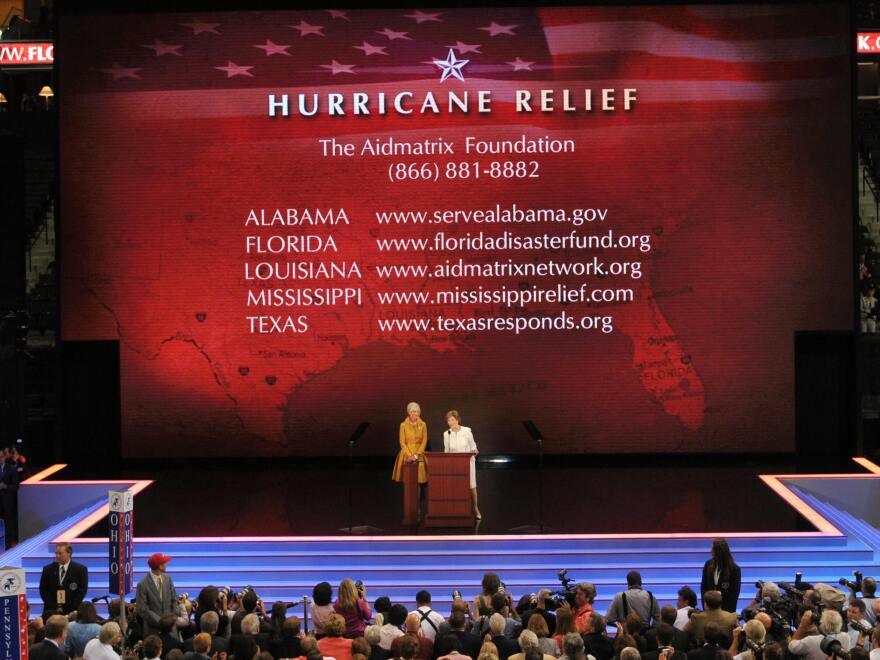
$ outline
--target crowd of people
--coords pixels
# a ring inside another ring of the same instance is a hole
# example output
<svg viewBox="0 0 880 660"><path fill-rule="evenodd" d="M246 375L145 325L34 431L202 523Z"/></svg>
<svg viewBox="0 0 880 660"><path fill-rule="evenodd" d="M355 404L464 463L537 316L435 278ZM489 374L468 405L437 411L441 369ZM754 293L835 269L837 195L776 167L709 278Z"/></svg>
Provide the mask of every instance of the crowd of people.
<svg viewBox="0 0 880 660"><path fill-rule="evenodd" d="M370 602L366 584L345 577L335 588L327 582L316 584L304 618L287 615L297 603L277 602L268 607L252 587L234 593L228 588L204 587L195 599L177 592L168 568L172 558L157 552L147 560L151 571L139 581L134 602L109 601L107 620L99 619L94 603L87 598L87 568L73 561L70 544L57 544L55 561L44 568L40 586L45 612L28 623L29 660L273 660L283 658L310 660L790 660L880 660L880 600L876 596L876 579L859 575L855 581L841 580L842 585L759 582L753 601L738 614L736 610L741 590L741 573L724 539L715 539L697 592L687 584L678 589L676 603L661 603L634 570L626 574L627 589L615 594L605 614L596 609L597 588L593 583L563 580L563 589L546 589L514 598L496 573L484 574L479 594L471 601L455 590L448 615L434 611L430 592L418 590L413 611L383 595Z"/></svg>

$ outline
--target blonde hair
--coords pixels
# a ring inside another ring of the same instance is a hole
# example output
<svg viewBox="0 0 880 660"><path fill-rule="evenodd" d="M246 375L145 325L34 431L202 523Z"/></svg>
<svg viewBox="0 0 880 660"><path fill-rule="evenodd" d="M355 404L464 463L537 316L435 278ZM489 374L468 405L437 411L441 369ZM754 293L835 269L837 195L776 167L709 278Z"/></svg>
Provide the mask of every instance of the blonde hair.
<svg viewBox="0 0 880 660"><path fill-rule="evenodd" d="M447 412L445 416L445 420L447 420L451 417L456 419L459 424L460 424L461 420L461 416L457 410L451 410Z"/></svg>
<svg viewBox="0 0 880 660"><path fill-rule="evenodd" d="M421 409L419 404L415 402L411 402L407 404L406 409L407 414L414 410L418 410L420 414L421 413Z"/></svg>
<svg viewBox="0 0 880 660"><path fill-rule="evenodd" d="M483 643L479 651L478 660L491 660L499 658L499 652L496 645L491 640Z"/></svg>
<svg viewBox="0 0 880 660"><path fill-rule="evenodd" d="M342 637L346 630L345 618L338 614L333 614L329 616L327 621L323 627L325 633L327 637Z"/></svg>
<svg viewBox="0 0 880 660"><path fill-rule="evenodd" d="M357 607L358 594L357 589L353 581L349 578L344 578L341 582L338 589L338 606L340 610L347 611L355 611Z"/></svg>

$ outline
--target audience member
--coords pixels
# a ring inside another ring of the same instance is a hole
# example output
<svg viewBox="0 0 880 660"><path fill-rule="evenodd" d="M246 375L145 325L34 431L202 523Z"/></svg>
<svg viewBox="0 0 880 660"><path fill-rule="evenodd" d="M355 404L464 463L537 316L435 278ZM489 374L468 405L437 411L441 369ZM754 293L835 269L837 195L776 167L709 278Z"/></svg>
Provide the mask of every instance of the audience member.
<svg viewBox="0 0 880 660"><path fill-rule="evenodd" d="M176 614L177 595L172 578L166 573L167 565L173 558L157 552L149 557L148 562L150 572L141 579L136 588L136 599L137 613L143 622L143 635L159 633L159 620L165 614ZM166 654L169 649L165 647Z"/></svg>
<svg viewBox="0 0 880 660"><path fill-rule="evenodd" d="M303 655L301 646L300 633L301 623L299 618L295 616L291 616L286 618L281 625L277 636L273 635L270 646L270 651L275 658L296 658Z"/></svg>
<svg viewBox="0 0 880 660"><path fill-rule="evenodd" d="M184 648L175 630L176 618L173 614L168 613L161 616L159 620L158 630L158 634L163 646L163 651L166 655L171 650L176 648L181 650L185 649Z"/></svg>
<svg viewBox="0 0 880 660"><path fill-rule="evenodd" d="M334 607L332 603L332 588L330 584L326 582L321 582L314 586L312 601L310 608L314 631L317 638L323 637L324 633L323 627L331 615L335 613Z"/></svg>
<svg viewBox="0 0 880 660"><path fill-rule="evenodd" d="M874 577L865 577L862 582L862 599L866 607L865 617L870 623L873 626L877 625L878 621L876 617L873 605L878 600L876 597L876 589L877 585ZM851 598L856 598L854 593Z"/></svg>
<svg viewBox="0 0 880 660"><path fill-rule="evenodd" d="M257 614L252 612L246 615L241 621L241 634L245 636L252 636L255 640L256 644L261 651L268 651L271 645L271 637L268 633L262 632L261 622Z"/></svg>
<svg viewBox="0 0 880 660"><path fill-rule="evenodd" d="M623 622L630 611L636 613L645 627L649 626L654 621L659 619L660 606L650 591L642 589L642 581L640 573L636 571L632 571L627 574L627 591L619 592L614 596L606 617L609 623Z"/></svg>
<svg viewBox="0 0 880 660"><path fill-rule="evenodd" d="M629 635L632 636L640 653L644 653L647 649L647 642L643 634L644 627L641 618L634 612L630 612L626 617L623 626L624 632Z"/></svg>
<svg viewBox="0 0 880 660"><path fill-rule="evenodd" d="M388 656L387 652L380 647L381 633L381 627L377 625L368 625L365 629L363 638L370 645L371 653L368 660L385 660Z"/></svg>
<svg viewBox="0 0 880 660"><path fill-rule="evenodd" d="M63 651L68 631L68 618L62 615L58 614L49 616L46 620L43 641L37 643L28 649L29 660L67 660L67 656Z"/></svg>
<svg viewBox="0 0 880 660"><path fill-rule="evenodd" d="M230 622L231 630L231 635L242 634L241 624L244 618L250 614L254 614L259 618L266 615L261 599L253 589L249 588L236 598L238 607L233 616Z"/></svg>
<svg viewBox="0 0 880 660"><path fill-rule="evenodd" d="M229 653L235 660L239 660L243 658L248 658L252 659L262 649L259 649L255 637L251 635L232 635L230 638ZM170 655L164 660L171 660Z"/></svg>
<svg viewBox="0 0 880 660"><path fill-rule="evenodd" d="M417 607L414 612L419 614L420 618L420 623L423 636L433 642L439 630L439 626L444 622L444 618L438 613L431 608L431 594L425 590L421 590L416 595L416 603Z"/></svg>
<svg viewBox="0 0 880 660"><path fill-rule="evenodd" d="M163 650L161 640L157 635L149 635L144 639L142 648L143 660L160 660L163 654Z"/></svg>
<svg viewBox="0 0 880 660"><path fill-rule="evenodd" d="M583 634L583 638L586 652L596 658L596 660L611 660L614 656L614 648L613 644L606 634L606 623L603 617L596 612L592 612L588 618L586 630Z"/></svg>
<svg viewBox="0 0 880 660"><path fill-rule="evenodd" d="M318 640L318 647L323 656L331 656L337 660L351 660L352 652L352 639L345 637L346 631L346 620L341 614L334 614L329 618L324 627L325 635L322 639ZM340 587L340 596L342 593L342 587Z"/></svg>
<svg viewBox="0 0 880 660"><path fill-rule="evenodd" d="M211 643L208 655L212 656L217 653L225 653L229 651L229 640L219 635L218 633L220 618L217 612L213 611L208 611L203 614L199 620L200 624L201 632L208 634L211 638ZM193 638L189 638L183 642L183 649L185 653L193 651L192 642Z"/></svg>
<svg viewBox="0 0 880 660"><path fill-rule="evenodd" d="M568 604L564 604L555 611L556 626L553 637L557 644L560 653L564 653L563 645L564 643L564 636L570 633L578 633L575 627L573 614L571 609Z"/></svg>
<svg viewBox="0 0 880 660"><path fill-rule="evenodd" d="M575 625L578 632L583 635L589 626L588 623L593 612L593 605L596 595L596 590L594 584L587 582L582 582L575 587L575 606L573 612Z"/></svg>
<svg viewBox="0 0 880 660"><path fill-rule="evenodd" d="M596 660L591 656L585 654L584 641L582 637L575 632L569 632L564 635L562 642L562 649L563 655L560 656L559 660Z"/></svg>
<svg viewBox="0 0 880 660"><path fill-rule="evenodd" d="M683 632L689 621L691 612L696 608L698 599L696 593L688 586L684 586L678 591L677 614L674 627Z"/></svg>
<svg viewBox="0 0 880 660"><path fill-rule="evenodd" d="M474 600L473 612L480 616L491 616L492 612L491 603L491 597L500 590L502 584L498 575L494 573L485 573L481 581L482 591Z"/></svg>
<svg viewBox="0 0 880 660"><path fill-rule="evenodd" d="M655 643L655 648L642 654L642 660L686 660L686 656L687 648L680 649L675 647L674 643L676 634L682 632L675 629L671 623L668 623L668 617L666 621L661 621L657 626L652 637ZM670 606L674 614L676 609ZM663 618L663 613L661 610L661 618Z"/></svg>
<svg viewBox="0 0 880 660"><path fill-rule="evenodd" d="M827 608L821 615L818 629L812 621L813 611L806 611L801 618L797 629L792 637L788 647L791 654L802 657L808 660L826 660L827 656L820 648L821 641L826 637L833 637L839 641L844 650L849 650L850 644L850 638L845 632L841 632L842 626L842 618L838 612Z"/></svg>
<svg viewBox="0 0 880 660"><path fill-rule="evenodd" d="M856 622L869 629L871 625L867 619L865 602L860 599L854 599L850 601L847 611L847 629L850 639L850 647L854 648L858 640L862 633L851 625ZM868 646L868 650L870 650L870 642L867 642Z"/></svg>
<svg viewBox="0 0 880 660"><path fill-rule="evenodd" d="M77 608L76 620L68 624L67 635L64 650L67 655L72 658L82 657L87 642L98 637L101 627L98 621L95 605L89 601L82 601Z"/></svg>
<svg viewBox="0 0 880 660"><path fill-rule="evenodd" d="M461 653L461 643L459 637L451 633L435 640L435 644L439 648L440 654L437 660L464 660L468 657Z"/></svg>
<svg viewBox="0 0 880 660"><path fill-rule="evenodd" d="M209 653L212 641L211 636L207 633L202 632L194 636L192 642L192 651L185 654L184 656L185 660L211 660Z"/></svg>
<svg viewBox="0 0 880 660"><path fill-rule="evenodd" d="M540 648L540 644L537 636L530 630L525 630L520 633L518 640L522 652L510 656L510 660L556 660L556 656L542 653Z"/></svg>
<svg viewBox="0 0 880 660"><path fill-rule="evenodd" d="M86 645L83 655L83 660L121 660L119 654L115 651L114 646L118 646L122 640L122 633L120 627L116 622L110 621L102 625L98 638L90 640Z"/></svg>
<svg viewBox="0 0 880 660"><path fill-rule="evenodd" d="M638 651L635 647L627 646L622 648L618 656L619 660L640 660L640 655Z"/></svg>
<svg viewBox="0 0 880 660"><path fill-rule="evenodd" d="M459 610L454 610L450 616L448 622L450 629L449 635L442 635L440 645L435 638L434 656L437 657L444 655L442 641L444 639L451 635L458 639L458 650L463 654L475 658L477 657L482 641L478 636L466 630L466 620L463 612Z"/></svg>
<svg viewBox="0 0 880 660"><path fill-rule="evenodd" d="M523 629L527 629L530 618L534 615L540 615L544 620L551 637L555 635L556 621L556 615L547 608L547 601L552 595L549 589L542 589L536 594L529 597L529 607L525 612L521 613L521 625Z"/></svg>
<svg viewBox="0 0 880 660"><path fill-rule="evenodd" d="M703 596L703 601L706 608L703 612L693 612L689 625L685 629L698 644L703 644L707 641L705 635L705 628L712 623L717 625L724 639L722 646L726 648L729 644L732 632L739 622L736 615L721 609L722 601L721 593L717 591L708 591Z"/></svg>
<svg viewBox="0 0 880 660"><path fill-rule="evenodd" d="M420 646L418 638L411 635L405 635L394 640L398 642L395 653L393 653L391 657L400 659L401 660L414 660L418 655L420 648Z"/></svg>
<svg viewBox="0 0 880 660"><path fill-rule="evenodd" d="M764 643L766 635L766 630L763 624L757 619L753 619L745 623L744 628L737 627L733 630L732 637L732 642L729 649L729 653L734 657L734 660L755 660L754 654L747 645L743 651L739 651L741 646L740 641L741 634L745 634L746 639L753 644L760 645Z"/></svg>
<svg viewBox="0 0 880 660"><path fill-rule="evenodd" d="M490 617L490 627L491 641L495 645L500 660L507 660L510 656L519 652L519 647L515 640L506 635L506 621L502 614L496 613Z"/></svg>
<svg viewBox="0 0 880 660"><path fill-rule="evenodd" d="M538 644L539 648L543 654L552 656L554 658L560 655L560 650L556 641L549 637L549 631L545 619L539 615L530 617L527 629L534 633L538 640Z"/></svg>
<svg viewBox="0 0 880 660"><path fill-rule="evenodd" d="M404 625L404 636L409 636L415 639L419 645L415 657L419 660L432 660L433 656L433 641L422 633L421 626L422 620L419 612L412 612L407 615ZM398 637L392 641L390 652L393 658L401 654L397 648L403 637Z"/></svg>
<svg viewBox="0 0 880 660"><path fill-rule="evenodd" d="M229 625L230 618L228 614L227 591L222 592L212 585L201 590L197 598L195 609L195 620L196 628L202 632L209 632L212 636L219 636L225 638L229 637ZM214 631L205 630L202 624L202 618L209 612L214 612L217 616L217 625Z"/></svg>
<svg viewBox="0 0 880 660"><path fill-rule="evenodd" d="M704 595L710 591L720 591L722 598L722 609L729 612L738 612L737 603L739 597L741 585L741 569L735 562L725 539L718 538L713 541L711 552L712 556L705 564L703 570L700 593Z"/></svg>
<svg viewBox="0 0 880 660"><path fill-rule="evenodd" d="M675 628L675 624L678 616L678 610L672 605L668 604L661 607L660 614L660 622L668 625L673 628L673 639L670 644L677 651L686 653L690 648L690 640L689 635L682 630ZM659 623L658 626L645 631L646 646L648 651L657 650L659 646L657 637L659 629Z"/></svg>
<svg viewBox="0 0 880 660"><path fill-rule="evenodd" d="M55 545L55 561L43 567L39 585L39 592L44 606L43 619L46 620L51 614L62 614L67 615L77 610L88 590L88 571L87 567L71 560L73 549L70 543L62 542Z"/></svg>
<svg viewBox="0 0 880 660"><path fill-rule="evenodd" d="M367 623L372 616L372 611L366 599L366 587L361 584L357 586L348 578L344 578L339 586L337 599L334 605L335 612L343 617L345 624L345 637L352 638L363 635Z"/></svg>
<svg viewBox="0 0 880 660"><path fill-rule="evenodd" d="M494 643L490 641L487 641L481 646L477 660L499 660L499 653L497 648Z"/></svg>
<svg viewBox="0 0 880 660"><path fill-rule="evenodd" d="M381 634L380 645L385 651L390 651L392 643L395 639L404 635L402 628L407 616L407 610L403 605L395 604L389 609L387 621L381 628Z"/></svg>
<svg viewBox="0 0 880 660"><path fill-rule="evenodd" d="M181 651L177 649L170 651L165 657L165 660L183 660L185 654Z"/></svg>
<svg viewBox="0 0 880 660"><path fill-rule="evenodd" d="M728 640L721 630L719 624L715 621L702 624L700 631L700 636L695 638L699 646L693 649L688 652L688 660L721 660L716 656L723 651ZM720 593L714 592L718 594L719 608L720 606Z"/></svg>

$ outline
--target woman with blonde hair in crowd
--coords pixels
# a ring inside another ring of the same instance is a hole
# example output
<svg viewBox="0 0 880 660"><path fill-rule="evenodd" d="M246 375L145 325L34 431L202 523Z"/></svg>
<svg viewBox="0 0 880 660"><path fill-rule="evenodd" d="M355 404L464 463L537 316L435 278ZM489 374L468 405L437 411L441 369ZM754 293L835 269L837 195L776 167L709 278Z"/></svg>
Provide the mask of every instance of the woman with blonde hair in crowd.
<svg viewBox="0 0 880 660"><path fill-rule="evenodd" d="M333 604L335 612L343 617L345 625L344 636L351 639L362 636L367 625L372 615L371 609L366 599L366 587L360 582L356 585L350 578L344 578L339 585L337 601ZM327 634L325 625L325 634Z"/></svg>

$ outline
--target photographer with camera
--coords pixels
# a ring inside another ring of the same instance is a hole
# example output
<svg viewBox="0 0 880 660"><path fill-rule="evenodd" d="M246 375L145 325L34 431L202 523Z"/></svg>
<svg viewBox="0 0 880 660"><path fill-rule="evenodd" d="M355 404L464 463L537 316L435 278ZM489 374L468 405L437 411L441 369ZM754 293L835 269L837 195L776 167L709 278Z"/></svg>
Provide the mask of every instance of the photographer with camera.
<svg viewBox="0 0 880 660"><path fill-rule="evenodd" d="M651 592L642 588L642 581L640 573L636 571L632 571L627 574L627 591L618 592L614 597L606 615L607 621L612 624L619 622L623 623L630 612L636 613L642 621L643 626L647 627L659 619L660 609L659 604Z"/></svg>
<svg viewBox="0 0 880 660"><path fill-rule="evenodd" d="M555 613L550 611L547 606L552 593L549 589L543 588L536 594L529 594L528 599L528 608L520 613L520 618L522 629L528 629L529 621L534 614L542 617L552 637L555 633L556 619Z"/></svg>
<svg viewBox="0 0 880 660"><path fill-rule="evenodd" d="M850 637L851 649L858 645L865 646L870 652L871 648L869 639L872 627L866 616L866 609L864 601L857 599L850 601L847 611L847 619L848 623L847 628ZM858 644L861 637L862 643Z"/></svg>
<svg viewBox="0 0 880 660"><path fill-rule="evenodd" d="M789 651L794 655L802 657L806 660L826 660L827 655L821 648L822 639L831 638L839 642L845 650L849 650L850 644L849 635L842 631L842 617L838 612L832 609L825 609L819 617L818 628L815 622L817 613L811 609L806 609L801 616L798 627L789 643Z"/></svg>
<svg viewBox="0 0 880 660"><path fill-rule="evenodd" d="M877 584L875 578L871 577L864 578L861 572L854 571L854 575L858 580L851 582L841 578L840 582L845 586L850 587L850 601L856 600L856 594L860 591L862 595L861 599L865 604L865 617L873 627L879 622L876 616L875 611L879 609L874 607L875 602L878 602L876 595Z"/></svg>
<svg viewBox="0 0 880 660"><path fill-rule="evenodd" d="M738 627L734 629L732 635L733 639L729 650L730 654L734 656L734 660L763 660L763 652L765 644L766 630L763 624L755 618L745 623L743 628Z"/></svg>
<svg viewBox="0 0 880 660"><path fill-rule="evenodd" d="M366 587L359 579L356 583L348 578L344 578L337 589L338 597L334 604L334 610L345 619L345 637L351 639L362 636L367 624L372 616L372 611L366 598Z"/></svg>
<svg viewBox="0 0 880 660"><path fill-rule="evenodd" d="M574 621L576 629L581 635L585 635L592 615L594 611L593 604L596 597L596 588L592 583L586 582L581 582L575 588L575 594L573 610Z"/></svg>
<svg viewBox="0 0 880 660"><path fill-rule="evenodd" d="M231 634L236 635L242 633L241 625L244 618L251 614L255 614L260 621L261 632L268 633L270 628L266 611L263 603L253 588L249 585L236 594L234 599L236 611L231 621Z"/></svg>

